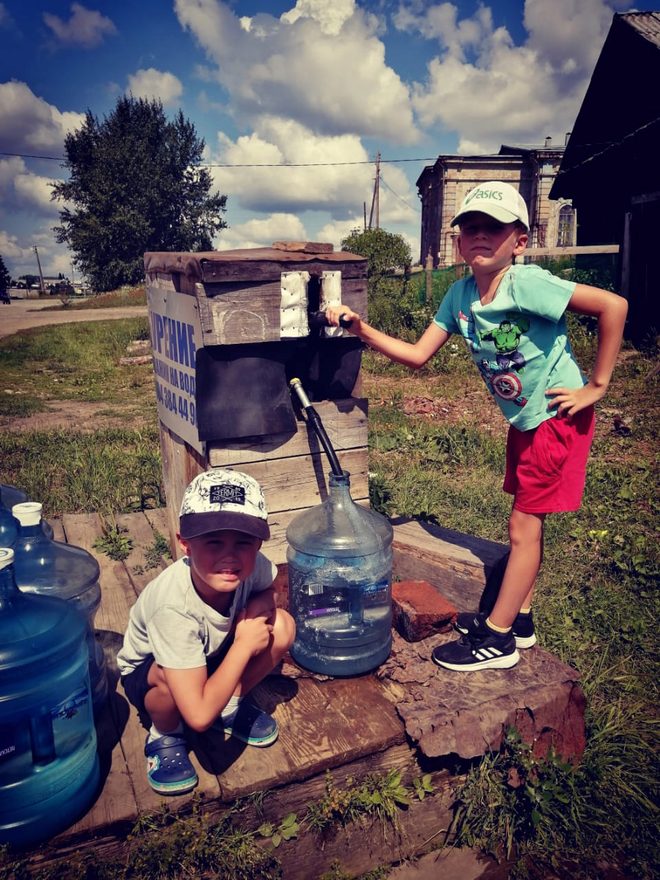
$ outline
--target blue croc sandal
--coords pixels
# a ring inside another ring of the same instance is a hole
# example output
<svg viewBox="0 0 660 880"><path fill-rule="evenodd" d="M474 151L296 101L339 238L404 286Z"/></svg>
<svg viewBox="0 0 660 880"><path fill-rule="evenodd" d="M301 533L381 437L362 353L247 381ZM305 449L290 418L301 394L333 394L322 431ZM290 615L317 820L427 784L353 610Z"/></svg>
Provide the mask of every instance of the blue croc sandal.
<svg viewBox="0 0 660 880"><path fill-rule="evenodd" d="M186 743L183 737L176 735L164 735L150 742L147 740L145 747L145 754L147 758L147 775L150 786L157 792L164 794L181 794L192 790L198 783L198 776L188 756Z"/></svg>

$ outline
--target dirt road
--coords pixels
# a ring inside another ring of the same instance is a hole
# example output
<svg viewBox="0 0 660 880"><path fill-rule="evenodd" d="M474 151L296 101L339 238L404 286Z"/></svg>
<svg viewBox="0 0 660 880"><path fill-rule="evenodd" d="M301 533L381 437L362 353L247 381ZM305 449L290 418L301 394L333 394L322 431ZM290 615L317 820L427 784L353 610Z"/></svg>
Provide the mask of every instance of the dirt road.
<svg viewBox="0 0 660 880"><path fill-rule="evenodd" d="M36 327L74 322L109 320L121 318L143 316L147 316L147 306L118 307L99 309L64 309L60 311L43 311L57 304L47 300L12 300L10 305L0 304L0 338L8 336L20 331Z"/></svg>

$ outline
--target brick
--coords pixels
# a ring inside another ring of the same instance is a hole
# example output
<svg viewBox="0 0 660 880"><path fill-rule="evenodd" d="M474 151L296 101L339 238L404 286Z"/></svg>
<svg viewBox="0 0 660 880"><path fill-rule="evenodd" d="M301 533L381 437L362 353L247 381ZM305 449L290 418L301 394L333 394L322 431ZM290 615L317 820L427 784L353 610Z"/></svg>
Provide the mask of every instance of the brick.
<svg viewBox="0 0 660 880"><path fill-rule="evenodd" d="M457 608L451 603L433 586L427 580L395 582L392 587L393 607L393 620L395 628L409 642L419 641L430 635L449 630L458 612Z"/></svg>

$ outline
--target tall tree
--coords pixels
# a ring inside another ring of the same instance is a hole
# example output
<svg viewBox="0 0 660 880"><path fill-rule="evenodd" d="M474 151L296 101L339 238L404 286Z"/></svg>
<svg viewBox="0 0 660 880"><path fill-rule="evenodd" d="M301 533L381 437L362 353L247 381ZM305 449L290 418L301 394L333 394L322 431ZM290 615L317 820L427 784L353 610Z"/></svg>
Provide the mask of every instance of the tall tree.
<svg viewBox="0 0 660 880"><path fill-rule="evenodd" d="M71 178L53 185L53 199L65 203L60 212L60 226L55 227L57 241L68 245L74 255L75 263L97 291L111 290L123 284L137 283L144 277L143 256L145 251L198 251L211 249L213 235L227 225L221 215L226 211L226 195L211 194L212 180L209 170L199 167L205 141L198 137L194 126L179 111L172 122L167 119L161 101L122 96L113 111L101 121L89 111L81 128L67 136L65 141L66 163Z"/></svg>
<svg viewBox="0 0 660 880"><path fill-rule="evenodd" d="M6 291L10 286L11 282L11 278L10 274L7 269L3 259L0 254L0 291Z"/></svg>
<svg viewBox="0 0 660 880"><path fill-rule="evenodd" d="M388 232L379 228L362 231L355 228L341 243L341 249L368 257L368 275L370 280L377 281L385 274L396 269L401 269L405 271L410 267L412 260L410 247L401 235Z"/></svg>

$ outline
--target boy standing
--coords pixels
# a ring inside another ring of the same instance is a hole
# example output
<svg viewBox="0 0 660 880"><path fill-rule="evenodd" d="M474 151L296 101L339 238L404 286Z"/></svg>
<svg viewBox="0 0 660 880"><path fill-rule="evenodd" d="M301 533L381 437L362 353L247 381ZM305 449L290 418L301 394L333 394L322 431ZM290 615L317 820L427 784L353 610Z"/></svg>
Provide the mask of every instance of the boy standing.
<svg viewBox="0 0 660 880"><path fill-rule="evenodd" d="M513 265L527 245L529 226L527 207L517 190L506 182L481 183L467 194L451 225L459 227L459 251L473 273L450 287L430 326L416 343L405 343L372 328L346 306L332 307L326 317L335 326L341 316L353 322L348 330L391 359L416 369L425 364L455 332L463 336L478 369L509 423L504 490L514 496L509 523L510 553L497 600L489 614L460 613L456 623L461 639L434 649L433 659L439 666L458 671L513 667L519 660L518 648L532 647L536 640L531 613L532 594L543 554L543 525L546 514L579 509L586 476L586 464L594 429L594 403L605 395L621 343L628 302L619 296L601 289L561 279L534 265ZM565 314L568 310L598 318L598 347L591 378L584 379L568 342Z"/></svg>
<svg viewBox="0 0 660 880"><path fill-rule="evenodd" d="M214 725L252 746L268 746L278 737L277 722L254 703L248 694L279 662L294 641L295 622L286 611L276 608L273 584L277 569L260 551L262 542L270 537L264 493L251 476L225 468L214 468L195 477L185 491L181 505L178 538L186 554L148 584L131 610L128 627L117 659L125 694L142 716L147 716L151 724L145 747L148 780L152 788L162 794L180 794L193 789L199 780L187 754L183 724L200 733Z"/></svg>

